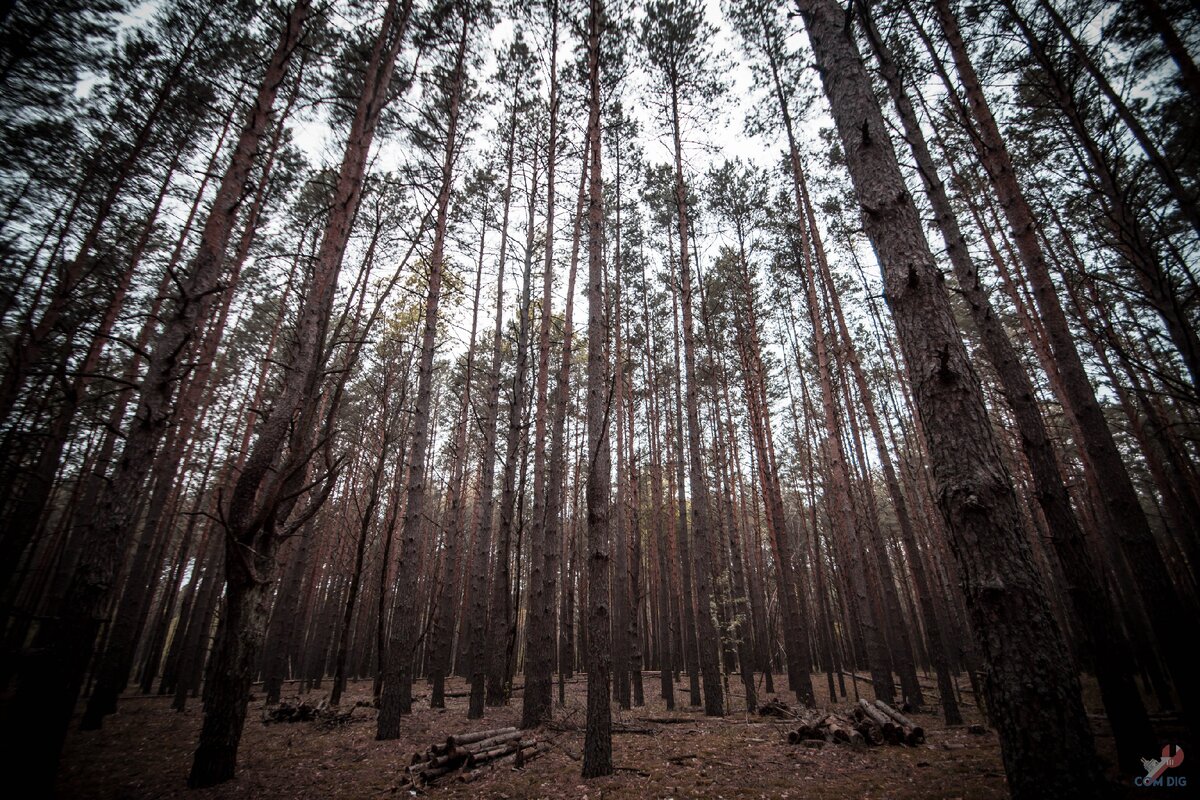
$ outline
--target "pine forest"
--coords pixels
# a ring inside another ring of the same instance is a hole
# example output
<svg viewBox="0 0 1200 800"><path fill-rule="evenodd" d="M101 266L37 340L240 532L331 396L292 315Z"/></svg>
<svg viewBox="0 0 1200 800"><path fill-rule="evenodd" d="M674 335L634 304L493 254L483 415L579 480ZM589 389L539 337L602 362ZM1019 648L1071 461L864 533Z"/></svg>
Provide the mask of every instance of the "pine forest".
<svg viewBox="0 0 1200 800"><path fill-rule="evenodd" d="M1200 704L1200 11L1197 0L211 0L6 0L0 4L0 724L5 796L26 798L945 798L1038 800L1191 796Z"/></svg>

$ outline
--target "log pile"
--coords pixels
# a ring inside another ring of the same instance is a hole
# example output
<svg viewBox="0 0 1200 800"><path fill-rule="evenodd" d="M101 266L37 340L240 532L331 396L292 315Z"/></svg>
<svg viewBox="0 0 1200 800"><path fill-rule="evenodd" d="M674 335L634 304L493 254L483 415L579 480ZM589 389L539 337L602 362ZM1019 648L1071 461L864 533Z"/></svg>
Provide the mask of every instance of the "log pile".
<svg viewBox="0 0 1200 800"><path fill-rule="evenodd" d="M444 743L432 745L423 752L413 754L410 765L406 769L405 782L417 785L428 785L456 771L462 770L463 780L470 780L480 768L510 764L519 768L549 748L549 743L529 736L513 727L508 727L449 736Z"/></svg>
<svg viewBox="0 0 1200 800"><path fill-rule="evenodd" d="M807 741L823 741L837 743L873 745L905 745L914 746L924 742L924 732L921 727L879 699L873 704L862 698L854 709L852 718L831 712L803 711L797 717L799 725L788 733L788 742L795 744Z"/></svg>
<svg viewBox="0 0 1200 800"><path fill-rule="evenodd" d="M294 702L283 699L277 706L266 708L263 713L263 724L305 722L315 720L321 710L321 706L315 706L298 699Z"/></svg>
<svg viewBox="0 0 1200 800"><path fill-rule="evenodd" d="M923 743L925 739L923 728L881 700L876 700L873 704L864 699L860 699L859 704L854 711L857 726L869 743L875 744L884 743L890 745L905 745L914 746Z"/></svg>
<svg viewBox="0 0 1200 800"><path fill-rule="evenodd" d="M866 744L866 740L853 721L833 712L803 711L797 716L798 726L787 734L789 743L796 744L806 741L821 741L851 744Z"/></svg>
<svg viewBox="0 0 1200 800"><path fill-rule="evenodd" d="M282 723L317 722L320 727L331 728L350 723L356 708L370 705L364 701L360 701L344 711L337 706L332 706L323 700L318 705L313 705L298 698L294 701L282 700L278 705L266 708L263 713L263 724Z"/></svg>

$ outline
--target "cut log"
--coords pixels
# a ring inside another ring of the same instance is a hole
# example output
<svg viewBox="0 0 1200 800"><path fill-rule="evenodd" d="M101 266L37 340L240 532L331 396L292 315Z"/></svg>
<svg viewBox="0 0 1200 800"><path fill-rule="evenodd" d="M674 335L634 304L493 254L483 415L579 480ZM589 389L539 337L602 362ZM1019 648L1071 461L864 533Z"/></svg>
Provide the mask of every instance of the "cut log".
<svg viewBox="0 0 1200 800"><path fill-rule="evenodd" d="M468 770L497 758L507 755L511 755L516 753L519 748L517 741L507 744L483 750L478 752L469 754L466 759L465 766Z"/></svg>
<svg viewBox="0 0 1200 800"><path fill-rule="evenodd" d="M470 754L458 751L453 751L450 753L427 760L421 761L406 768L406 771L410 773L421 773L425 771L447 767L452 769L456 768L466 761Z"/></svg>
<svg viewBox="0 0 1200 800"><path fill-rule="evenodd" d="M427 769L422 771L418 774L419 779L425 783L430 783L443 776L453 771L456 767L443 766L443 767Z"/></svg>
<svg viewBox="0 0 1200 800"><path fill-rule="evenodd" d="M914 728L919 727L902 713L888 705L887 703L881 700L875 700L875 706L896 722L906 728Z"/></svg>
<svg viewBox="0 0 1200 800"><path fill-rule="evenodd" d="M917 745L923 743L925 739L923 728L881 700L875 700L875 707L901 727L904 743L911 745Z"/></svg>
<svg viewBox="0 0 1200 800"><path fill-rule="evenodd" d="M821 725L827 729L833 741L852 744L865 744L864 737L850 725L835 715L829 714Z"/></svg>
<svg viewBox="0 0 1200 800"><path fill-rule="evenodd" d="M529 747L522 747L515 753L511 755L503 757L494 762L497 766L507 764L514 764L518 769L523 767L524 765L549 749L550 746L548 742L540 741Z"/></svg>
<svg viewBox="0 0 1200 800"><path fill-rule="evenodd" d="M278 723L291 723L309 721L316 719L319 713L325 706L314 706L306 702L297 700L295 703L285 700L276 706L265 710L263 716L263 724Z"/></svg>
<svg viewBox="0 0 1200 800"><path fill-rule="evenodd" d="M521 739L522 732L514 729L485 739L474 742L462 744L456 742L451 752L458 752L477 753Z"/></svg>
<svg viewBox="0 0 1200 800"><path fill-rule="evenodd" d="M865 714L861 708L855 708L855 729L859 731L868 745L877 745L885 743L882 728Z"/></svg>
<svg viewBox="0 0 1200 800"><path fill-rule="evenodd" d="M456 746L460 746L482 741L504 734L518 731L515 727L509 727L501 728L447 736L446 745L448 749Z"/></svg>
<svg viewBox="0 0 1200 800"><path fill-rule="evenodd" d="M491 747L472 753L467 757L464 768L472 769L478 766L497 759L516 754L519 750L532 747L537 744L537 740L529 739L525 740L515 740Z"/></svg>
<svg viewBox="0 0 1200 800"><path fill-rule="evenodd" d="M879 709L873 706L866 699L859 699L859 705L866 718L879 727L881 731L883 740L889 744L898 744L903 740L905 731L892 719Z"/></svg>
<svg viewBox="0 0 1200 800"><path fill-rule="evenodd" d="M826 730L822 727L823 717L808 711L802 711L797 718L798 725L789 735L789 741L794 744L801 741L818 739L824 740L826 736Z"/></svg>
<svg viewBox="0 0 1200 800"><path fill-rule="evenodd" d="M461 769L465 770L462 776L466 781L478 776L478 767L489 767L502 763L516 763L518 767L526 761L536 756L550 746L533 738L522 739L522 732L513 727L507 727L449 736L444 744L434 744L422 752L413 753L409 767L405 767L402 783L420 789L449 774Z"/></svg>
<svg viewBox="0 0 1200 800"><path fill-rule="evenodd" d="M857 708L855 714L856 719L852 720L835 713L814 714L810 712L801 712L798 716L798 726L787 733L789 743L796 744L813 741L859 744L877 744L882 741L878 725L869 718L863 710ZM875 730L864 730L864 726L869 726Z"/></svg>

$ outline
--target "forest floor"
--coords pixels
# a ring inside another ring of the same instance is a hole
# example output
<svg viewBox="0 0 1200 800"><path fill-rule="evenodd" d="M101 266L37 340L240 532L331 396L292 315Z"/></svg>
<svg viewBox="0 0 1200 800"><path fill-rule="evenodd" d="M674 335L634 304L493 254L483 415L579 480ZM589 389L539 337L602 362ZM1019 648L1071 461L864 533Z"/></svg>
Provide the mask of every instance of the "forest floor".
<svg viewBox="0 0 1200 800"><path fill-rule="evenodd" d="M236 798L376 798L426 796L437 798L798 798L956 798L985 800L1009 796L995 733L970 734L965 726L947 728L936 713L909 714L927 732L925 745L858 747L822 743L788 744L786 735L793 721L746 714L738 676L729 681L731 707L738 710L723 718L706 718L700 709L687 707L687 678L675 688L682 706L669 712L659 696L659 674L644 672L646 706L621 711L614 704L613 719L632 731L613 734L615 775L586 782L580 778L586 685L581 676L566 685L566 704L555 708L555 725L536 734L553 742L550 750L519 770L505 765L482 770L474 780L464 783L455 772L421 791L404 785L403 776L412 754L453 734L519 724L520 692L507 707L488 708L483 720L466 720L466 696L448 697L446 710L429 709L427 687L418 686L414 713L404 719L402 739L376 742L373 708L356 707L349 723L330 728L314 722L264 724L261 694L252 701L240 749L237 779L202 792L187 790L185 781L202 718L197 700L182 714L170 710L170 697L123 696L118 713L98 732L71 731L59 773L58 795L65 798L229 800ZM848 699L829 702L824 675L813 675L819 705L849 712L854 701L853 683L847 678ZM371 681L351 682L342 708L370 698ZM1112 762L1112 739L1096 726L1101 756ZM982 721L967 692L963 709L968 724ZM461 694L468 688L460 679L447 680L447 692ZM303 698L314 705L326 695L315 689ZM1132 776L1109 776L1132 791ZM285 684L284 697L295 696L295 683ZM778 676L775 688L786 687L786 676Z"/></svg>

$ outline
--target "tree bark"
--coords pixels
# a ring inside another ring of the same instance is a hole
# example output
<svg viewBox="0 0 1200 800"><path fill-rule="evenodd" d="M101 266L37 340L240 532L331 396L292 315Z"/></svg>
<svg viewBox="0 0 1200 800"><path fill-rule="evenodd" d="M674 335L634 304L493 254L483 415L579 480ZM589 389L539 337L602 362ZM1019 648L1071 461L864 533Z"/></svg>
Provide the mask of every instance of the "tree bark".
<svg viewBox="0 0 1200 800"><path fill-rule="evenodd" d="M525 688L522 700L522 728L533 727L550 715L552 706L552 681L555 643L554 614L559 541L558 525L549 523L547 500L547 481L560 481L561 473L547 476L546 444L549 378L555 215L555 178L558 153L558 2L554 0L548 7L551 30L548 45L550 56L549 106L550 112L546 167L547 195L543 277L539 330L534 449L534 496L530 540L529 610L526 632ZM557 516L560 509L556 508L552 512Z"/></svg>
<svg viewBox="0 0 1200 800"><path fill-rule="evenodd" d="M1141 700L1132 679L1132 660L1127 639L1116 625L1117 615L1101 586L1079 522L1075 514L1041 413L1036 403L1036 393L983 288L953 210L898 71L868 16L863 16L891 96L899 114L946 247L948 257L989 359L999 378L1002 392L1015 417L1034 484L1036 497L1050 529L1052 542L1069 582L1067 591L1077 618L1081 621L1124 767L1132 769L1139 763L1137 753L1148 749L1153 734ZM910 564L921 563L910 555ZM1107 642L1102 651L1096 645Z"/></svg>
<svg viewBox="0 0 1200 800"><path fill-rule="evenodd" d="M677 91L672 87L671 114L675 184L674 189L680 246L679 275L683 339L685 390L684 404L686 412L692 530L696 542L693 549L697 636L700 672L703 681L705 713L710 716L724 716L724 706L719 657L719 641L712 614L713 603L712 582L713 575L710 509L706 474L701 454L701 435L699 412L699 389L696 363L697 359L693 320L692 283L688 242L690 230L686 183L683 178L681 133Z"/></svg>

